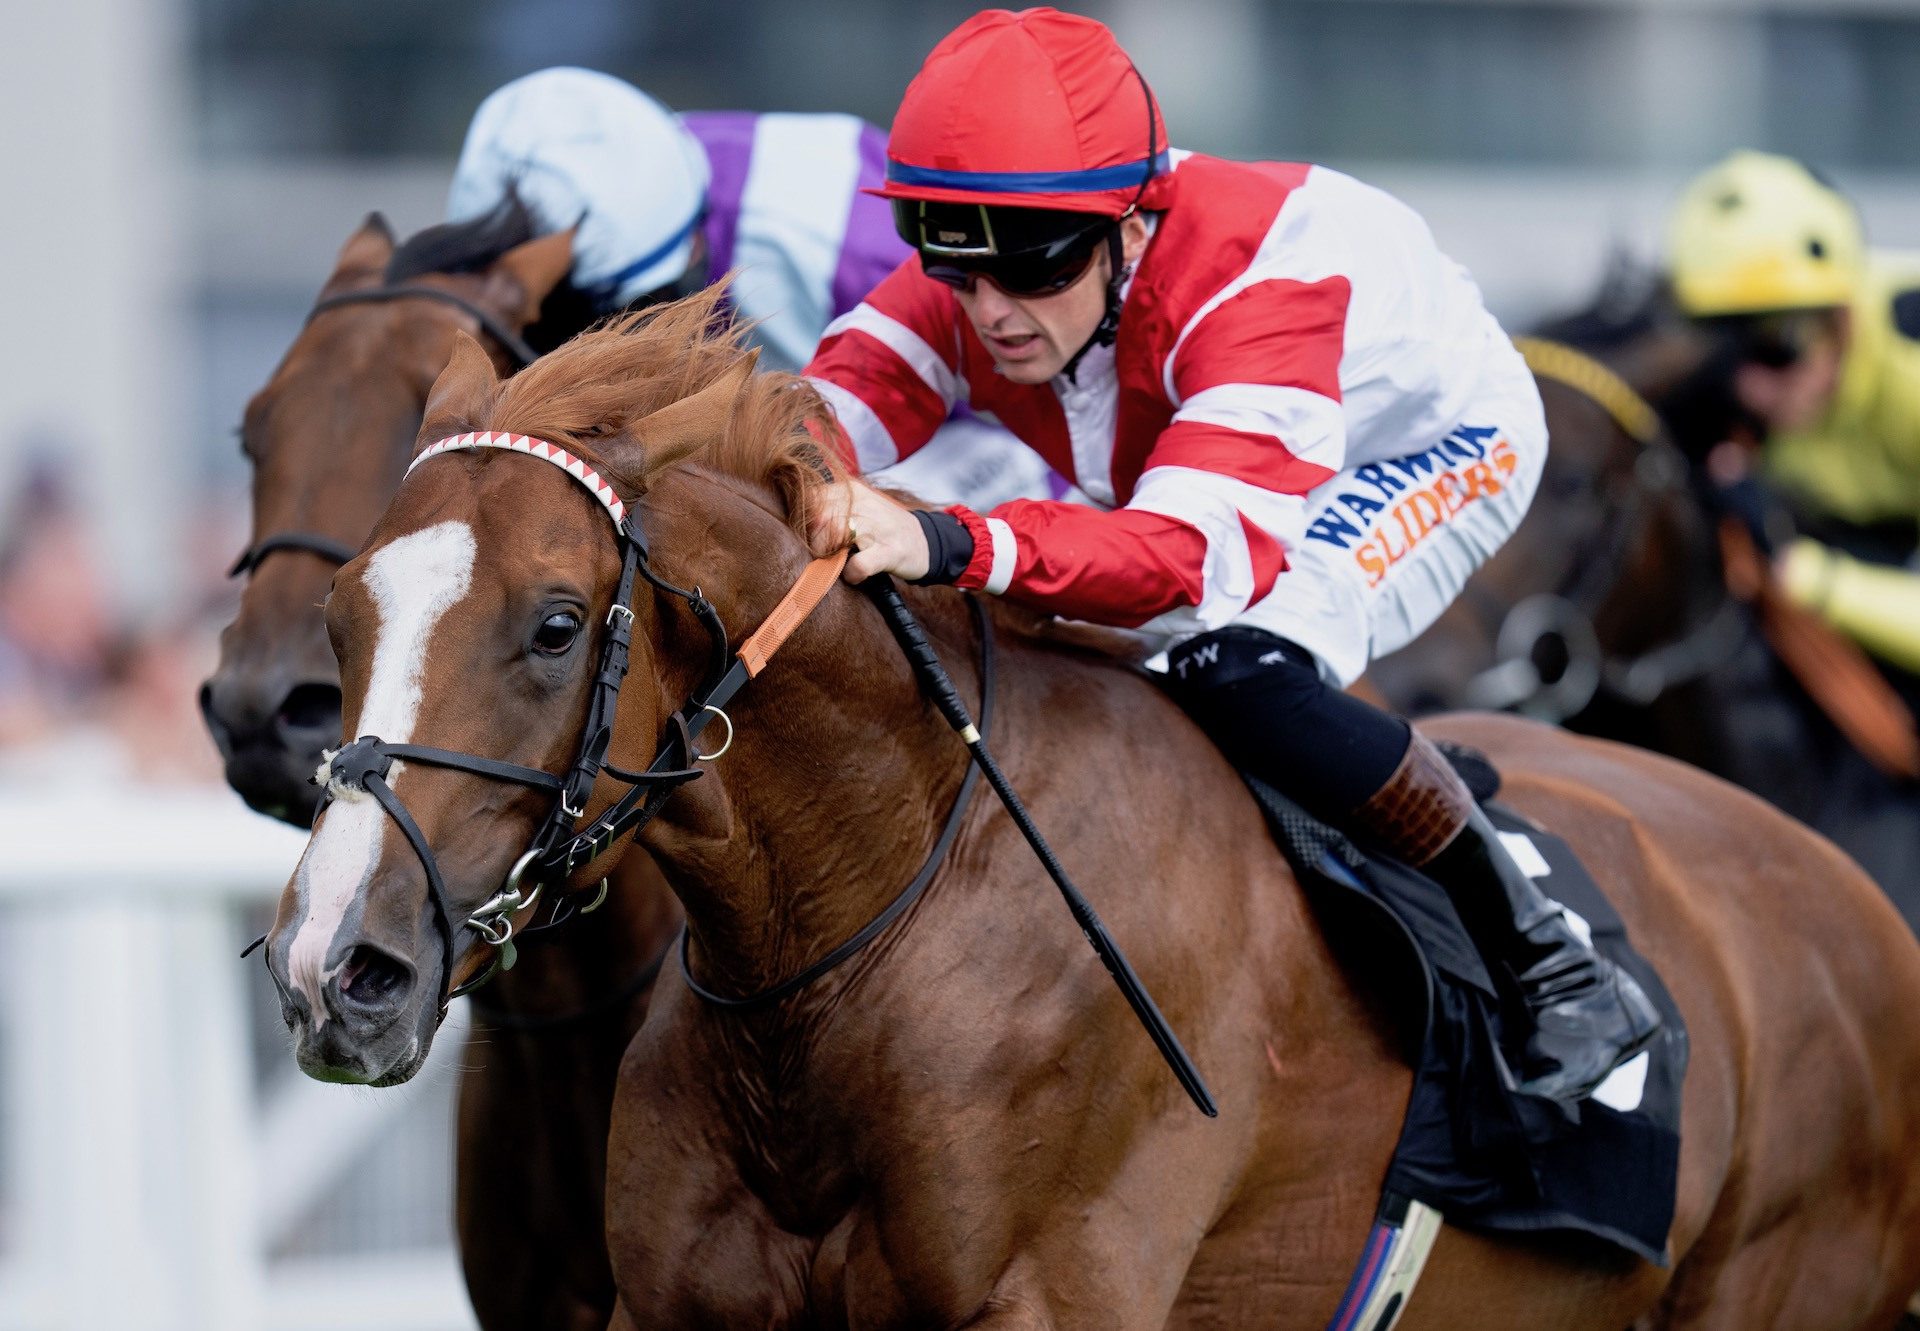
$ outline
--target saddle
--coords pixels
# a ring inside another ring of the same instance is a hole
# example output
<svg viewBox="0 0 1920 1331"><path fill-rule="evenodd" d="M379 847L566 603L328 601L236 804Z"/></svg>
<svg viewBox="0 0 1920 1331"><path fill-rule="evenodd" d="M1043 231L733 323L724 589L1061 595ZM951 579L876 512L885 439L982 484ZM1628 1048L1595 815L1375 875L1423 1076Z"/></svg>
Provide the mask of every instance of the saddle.
<svg viewBox="0 0 1920 1331"><path fill-rule="evenodd" d="M1656 971L1631 946L1623 921L1566 843L1496 802L1499 774L1485 757L1469 749L1445 749L1524 870L1589 929L1597 949L1636 978L1662 1013L1665 1025L1652 1046L1621 1067L1587 1100L1568 1108L1516 1093L1514 1072L1528 1026L1516 990L1484 964L1444 890L1404 864L1370 853L1254 777L1243 774L1334 948L1399 1031L1414 1078L1401 1134L1385 1182L1379 1221L1399 1228L1410 1207L1462 1227L1504 1232L1568 1231L1656 1264L1665 1264L1679 1159L1679 1120L1688 1041L1682 1017Z"/></svg>

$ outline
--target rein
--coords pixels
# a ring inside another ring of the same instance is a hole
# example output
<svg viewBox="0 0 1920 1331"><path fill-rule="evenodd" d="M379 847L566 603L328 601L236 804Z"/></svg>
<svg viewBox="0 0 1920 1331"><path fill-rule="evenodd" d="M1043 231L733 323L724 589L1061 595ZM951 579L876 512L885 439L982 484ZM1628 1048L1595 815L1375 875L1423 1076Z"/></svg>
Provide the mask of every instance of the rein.
<svg viewBox="0 0 1920 1331"><path fill-rule="evenodd" d="M982 642L981 715L977 726L925 634L889 576L875 574L862 588L872 597L930 701L969 750L969 768L942 831L920 872L883 910L847 940L797 974L755 994L736 998L720 995L702 986L693 975L688 956L688 930L683 927L678 943L682 973L690 990L705 1003L734 1014L761 1009L789 996L857 954L918 900L941 866L969 806L976 779L983 774L1063 898L1076 923L1184 1091L1206 1117L1217 1117L1217 1106L1197 1067L1092 905L1070 879L985 744L983 731L989 727L994 694L993 645L990 623L978 598L968 600Z"/></svg>
<svg viewBox="0 0 1920 1331"><path fill-rule="evenodd" d="M683 925L677 944L682 975L692 993L714 1007L737 1013L764 1008L809 985L858 953L896 920L920 897L941 867L967 811L978 780L979 769L971 763L940 834L918 874L879 913L853 935L795 975L747 997L727 997L705 987L694 977L688 957L688 929ZM981 642L981 728L989 727L994 702L994 648L991 624L978 598L969 596L968 602Z"/></svg>
<svg viewBox="0 0 1920 1331"><path fill-rule="evenodd" d="M318 300L307 315L306 324L328 310L356 304L377 304L409 299L425 299L453 306L467 315L508 354L516 370L526 368L538 358L538 353L500 318L469 299L449 290L416 284L400 284L338 294ZM312 554L342 566L355 558L360 547L324 535L302 531L287 531L271 534L243 550L227 573L229 579L253 574L268 556L278 551L297 551Z"/></svg>
<svg viewBox="0 0 1920 1331"><path fill-rule="evenodd" d="M315 778L324 786L322 813L335 798L371 797L397 823L424 868L443 949L441 1019L453 997L470 992L513 963L516 918L536 904L549 875L558 875L563 893L574 872L656 816L675 789L703 774L703 769L676 764L715 759L731 745L733 724L723 708L807 618L839 580L850 551L811 561L759 627L729 659L726 630L699 588L681 589L653 573L640 519L588 463L552 442L501 432L472 432L439 441L421 450L406 471L454 451L493 449L524 454L558 467L589 491L613 523L622 563L578 758L565 777L501 760L363 735L327 755ZM972 762L940 836L920 872L883 911L849 939L795 976L755 995L732 999L705 989L691 976L684 928L679 955L690 989L707 1002L734 1011L768 1005L806 985L852 956L903 914L937 874L970 804L977 774L985 776L1059 891L1078 925L1184 1090L1207 1117L1219 1112L1196 1066L1087 898L1074 886L991 754L919 625L888 577L874 577L868 589L927 695L967 746ZM555 807L496 893L459 919L425 835L387 781L395 758L454 769L554 793ZM608 762L617 698L629 664L636 577L685 602L710 635L713 650L707 679L672 715L652 764L644 772L628 772ZM467 982L452 988L456 927L471 928L497 949L492 963ZM630 787L582 828L587 793L603 773ZM970 601L982 642L982 717L992 702L992 637L984 610ZM710 755L696 751L693 740L716 716L727 725L728 739ZM530 870L534 885L521 887Z"/></svg>
<svg viewBox="0 0 1920 1331"><path fill-rule="evenodd" d="M425 299L450 305L474 319L481 329L500 345L515 363L514 369L524 369L538 359L538 355L522 337L497 316L467 298L442 288L405 283L342 293L319 300L310 311L306 323L328 310L350 305L387 303L409 299Z"/></svg>

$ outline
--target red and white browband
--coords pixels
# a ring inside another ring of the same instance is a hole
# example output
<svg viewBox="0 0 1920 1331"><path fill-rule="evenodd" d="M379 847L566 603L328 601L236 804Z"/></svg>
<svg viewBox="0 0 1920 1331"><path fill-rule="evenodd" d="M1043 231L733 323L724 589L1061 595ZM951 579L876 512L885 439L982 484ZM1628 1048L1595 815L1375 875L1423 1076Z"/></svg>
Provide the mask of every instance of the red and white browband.
<svg viewBox="0 0 1920 1331"><path fill-rule="evenodd" d="M623 528L627 508L609 484L588 464L556 444L526 436L501 432L469 432L440 440L423 449L408 467L407 474L432 457L455 451L485 448L503 449L548 461L582 483L611 516L617 531Z"/></svg>

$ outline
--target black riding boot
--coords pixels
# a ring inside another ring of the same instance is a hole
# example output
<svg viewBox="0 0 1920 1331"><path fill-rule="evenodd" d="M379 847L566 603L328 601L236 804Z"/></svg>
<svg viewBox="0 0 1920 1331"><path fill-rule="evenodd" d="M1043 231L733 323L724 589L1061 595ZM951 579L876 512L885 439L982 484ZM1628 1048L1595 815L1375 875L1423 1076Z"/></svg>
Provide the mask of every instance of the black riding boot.
<svg viewBox="0 0 1920 1331"><path fill-rule="evenodd" d="M1407 753L1386 786L1354 815L1356 826L1437 880L1447 891L1484 958L1511 972L1533 1021L1521 1070L1521 1093L1570 1103L1585 1098L1616 1068L1646 1047L1660 1028L1660 1015L1636 981L1603 957L1570 925L1565 912L1519 867L1445 758L1415 731Z"/></svg>
<svg viewBox="0 0 1920 1331"><path fill-rule="evenodd" d="M1175 697L1231 759L1316 815L1426 872L1444 887L1488 964L1511 970L1534 1022L1521 1070L1523 1092L1570 1102L1584 1097L1616 1067L1646 1046L1659 1027L1659 1016L1637 983L1599 955L1572 930L1563 912L1515 863L1449 763L1405 722L1325 683L1311 654L1288 640L1251 628L1233 627L1190 639L1171 655L1169 686Z"/></svg>

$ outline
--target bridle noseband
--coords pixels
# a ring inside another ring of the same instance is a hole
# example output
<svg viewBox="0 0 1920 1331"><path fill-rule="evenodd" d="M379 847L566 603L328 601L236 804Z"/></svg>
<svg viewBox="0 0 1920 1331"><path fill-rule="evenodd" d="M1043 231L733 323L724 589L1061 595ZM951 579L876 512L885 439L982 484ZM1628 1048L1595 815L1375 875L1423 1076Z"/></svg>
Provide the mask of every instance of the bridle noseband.
<svg viewBox="0 0 1920 1331"><path fill-rule="evenodd" d="M526 368L538 358L538 353L499 317L458 293L435 287L405 283L342 293L318 300L307 315L306 324L328 310L355 304L376 304L408 299L426 299L453 306L475 320L478 326L506 352L516 370ZM353 560L360 547L320 534L295 530L270 534L243 551L227 572L230 579L253 574L269 555L279 551L297 551L314 555L341 566Z"/></svg>
<svg viewBox="0 0 1920 1331"><path fill-rule="evenodd" d="M650 567L647 541L638 517L588 463L555 444L521 435L478 431L441 440L418 453L407 474L432 458L455 451L494 449L519 453L554 464L585 487L613 520L622 566L611 606L578 755L566 775L451 750L360 736L327 756L315 780L324 787L323 808L335 798L369 795L396 821L425 869L443 952L442 1015L451 999L470 991L513 963L515 919L538 903L542 887L551 881L563 893L575 873L657 815L674 789L704 774L693 762L719 755L697 753L693 741L715 717L727 720L723 707L824 597L845 564L846 553L812 562L762 626L730 660L727 634L717 612L698 588L683 589L659 577ZM556 801L528 848L517 859L499 892L464 915L449 896L425 835L390 787L387 776L395 759L454 769L551 793ZM685 603L710 636L711 652L706 678L667 720L667 734L646 771L628 771L608 761L619 692L629 665L634 620L633 593L638 579ZM451 988L457 926L472 929L498 950L492 965L458 988ZM581 827L591 789L603 774L629 788Z"/></svg>

